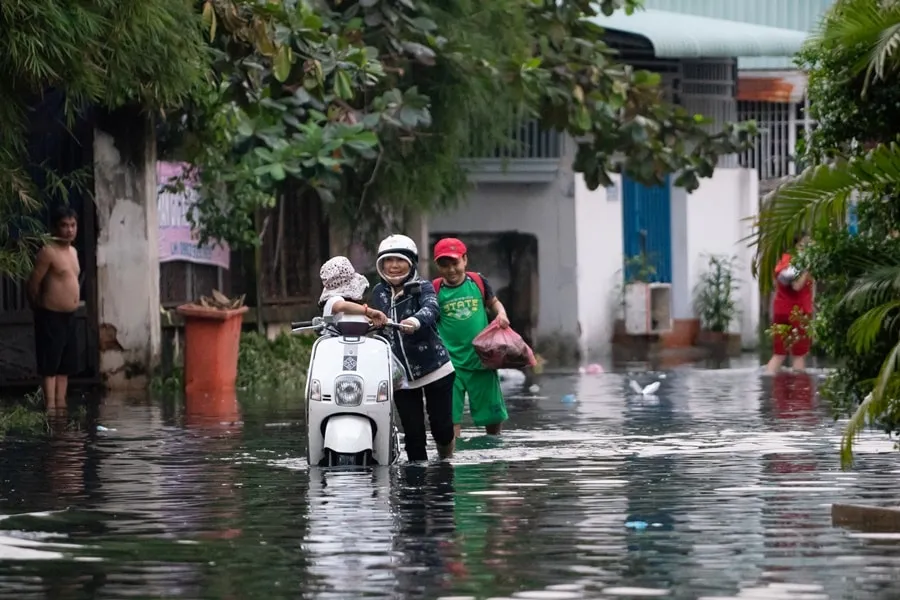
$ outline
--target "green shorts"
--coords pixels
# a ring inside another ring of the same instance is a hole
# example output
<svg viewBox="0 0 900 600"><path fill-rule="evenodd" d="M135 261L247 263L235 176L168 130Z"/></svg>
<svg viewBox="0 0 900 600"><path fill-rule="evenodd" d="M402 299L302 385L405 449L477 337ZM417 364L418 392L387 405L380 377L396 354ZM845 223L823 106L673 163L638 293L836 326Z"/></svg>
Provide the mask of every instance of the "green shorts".
<svg viewBox="0 0 900 600"><path fill-rule="evenodd" d="M508 416L501 390L498 372L494 370L478 370L456 369L455 381L453 391L453 424L460 424L463 416L466 394L468 394L470 411L474 424L480 427L499 424L507 420Z"/></svg>

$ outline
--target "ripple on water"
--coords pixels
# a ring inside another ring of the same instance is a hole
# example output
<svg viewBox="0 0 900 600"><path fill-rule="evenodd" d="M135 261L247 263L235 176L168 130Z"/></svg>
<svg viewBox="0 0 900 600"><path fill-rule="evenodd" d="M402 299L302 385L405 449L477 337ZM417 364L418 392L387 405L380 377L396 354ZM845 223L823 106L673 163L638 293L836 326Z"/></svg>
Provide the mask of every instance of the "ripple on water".
<svg viewBox="0 0 900 600"><path fill-rule="evenodd" d="M614 596L650 597L659 597L668 595L670 593L668 590L651 588L629 587L612 587L603 589L603 594Z"/></svg>
<svg viewBox="0 0 900 600"><path fill-rule="evenodd" d="M48 597L50 587L58 597L281 598L443 598L632 598L797 600L853 597L887 599L900 575L899 536L848 531L830 526L830 504L840 502L888 503L900 493L893 441L875 432L861 436L854 471L840 471L838 460L841 430L815 395L816 380L793 377L759 378L754 365L747 369L697 371L688 369L642 375L548 376L539 381L541 395L508 394L510 421L501 440L491 440L466 422L454 464L404 465L358 472L331 472L305 465L303 406L255 399L228 428L182 427L174 410L150 404L124 404L100 416L115 435L65 434L46 442L0 441L0 596L25 600ZM653 403L632 396L628 380L664 382ZM577 403L561 401L574 393Z"/></svg>
<svg viewBox="0 0 900 600"><path fill-rule="evenodd" d="M732 596L702 596L697 600L828 600L829 596L821 585L815 584L773 583L763 587L746 587L737 594Z"/></svg>
<svg viewBox="0 0 900 600"><path fill-rule="evenodd" d="M555 590L547 589L545 590L540 590L516 592L512 596L513 598L527 600L563 600L582 599L585 597L583 593L574 591L562 590Z"/></svg>

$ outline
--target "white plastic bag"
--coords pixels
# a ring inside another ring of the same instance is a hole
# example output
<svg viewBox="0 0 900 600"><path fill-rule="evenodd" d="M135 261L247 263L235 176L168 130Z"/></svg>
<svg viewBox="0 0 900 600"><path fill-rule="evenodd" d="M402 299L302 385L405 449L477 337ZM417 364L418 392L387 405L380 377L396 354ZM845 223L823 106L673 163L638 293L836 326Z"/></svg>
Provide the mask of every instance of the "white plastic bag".
<svg viewBox="0 0 900 600"><path fill-rule="evenodd" d="M799 274L798 270L794 267L789 265L778 274L777 279L782 285L791 285L796 278L797 278Z"/></svg>
<svg viewBox="0 0 900 600"><path fill-rule="evenodd" d="M408 382L405 370L401 361L391 351L392 365L392 372L393 388L395 391L407 388Z"/></svg>

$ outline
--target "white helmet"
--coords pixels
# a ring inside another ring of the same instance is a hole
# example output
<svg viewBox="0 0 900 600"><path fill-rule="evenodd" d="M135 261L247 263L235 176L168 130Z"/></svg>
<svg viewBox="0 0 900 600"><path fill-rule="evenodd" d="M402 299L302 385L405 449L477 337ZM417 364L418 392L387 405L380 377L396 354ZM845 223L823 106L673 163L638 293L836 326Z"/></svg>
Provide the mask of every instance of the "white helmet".
<svg viewBox="0 0 900 600"><path fill-rule="evenodd" d="M385 258L392 257L399 258L406 261L410 264L410 270L408 275L403 279L408 280L415 276L419 259L417 245L410 237L399 234L393 234L384 239L379 245L376 261L376 269L380 276L387 281L395 285L399 283L387 277L382 268L382 263Z"/></svg>
<svg viewBox="0 0 900 600"><path fill-rule="evenodd" d="M393 234L384 239L379 245L378 249L377 262L380 262L383 257L394 256L409 261L412 267L416 267L419 259L417 245L410 237L399 234Z"/></svg>

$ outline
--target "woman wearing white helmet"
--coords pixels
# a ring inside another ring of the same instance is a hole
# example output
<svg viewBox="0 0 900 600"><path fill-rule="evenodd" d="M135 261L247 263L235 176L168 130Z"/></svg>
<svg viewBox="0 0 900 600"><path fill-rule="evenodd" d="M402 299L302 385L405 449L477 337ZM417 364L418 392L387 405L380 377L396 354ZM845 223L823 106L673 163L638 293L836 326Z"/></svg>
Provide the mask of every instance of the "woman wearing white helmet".
<svg viewBox="0 0 900 600"><path fill-rule="evenodd" d="M382 282L373 289L370 306L387 314L393 321L401 324L403 335L393 329L388 337L394 353L404 366L409 387L395 392L394 399L404 430L407 456L410 461L427 461L425 421L423 411L423 394L432 434L442 459L452 456L454 445L454 432L452 418L452 396L455 373L447 351L437 332L437 323L440 313L434 288L431 282L417 277L418 251L414 241L405 235L390 235L379 244L376 267Z"/></svg>

